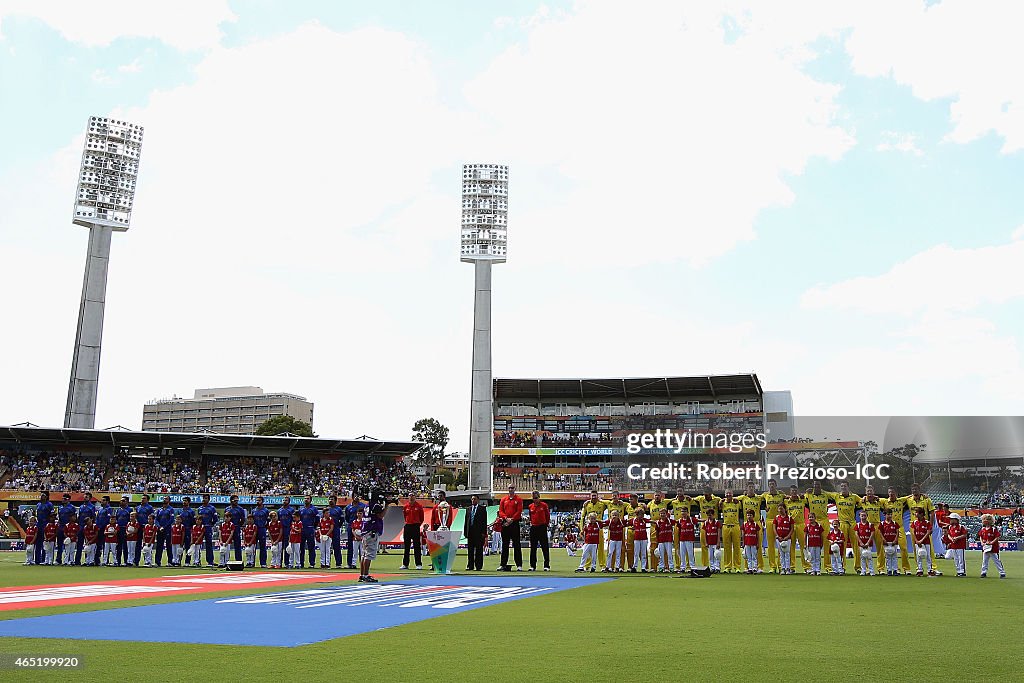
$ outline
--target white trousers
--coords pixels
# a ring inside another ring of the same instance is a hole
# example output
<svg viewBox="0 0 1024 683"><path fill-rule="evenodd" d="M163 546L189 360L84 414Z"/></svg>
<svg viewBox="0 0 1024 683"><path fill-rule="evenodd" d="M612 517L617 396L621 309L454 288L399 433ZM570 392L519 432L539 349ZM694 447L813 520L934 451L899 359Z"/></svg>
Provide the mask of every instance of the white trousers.
<svg viewBox="0 0 1024 683"><path fill-rule="evenodd" d="M809 547L806 549L809 559L811 565L812 571L820 573L821 569L821 563L822 547L818 546L819 547Z"/></svg>
<svg viewBox="0 0 1024 683"><path fill-rule="evenodd" d="M756 571L758 567L759 546L743 545L744 554L747 564L747 569Z"/></svg>
<svg viewBox="0 0 1024 683"><path fill-rule="evenodd" d="M598 555L597 553L598 549L598 544L589 543L584 545L580 566L581 569L590 561L592 567L596 567Z"/></svg>
<svg viewBox="0 0 1024 683"><path fill-rule="evenodd" d="M999 555L998 553L983 553L983 557L981 574L987 574L988 566L990 560L994 562L997 569L1001 575L1005 575L1005 571Z"/></svg>
<svg viewBox="0 0 1024 683"><path fill-rule="evenodd" d="M694 541L680 541L680 570L687 567L692 568L695 566L694 546Z"/></svg>
<svg viewBox="0 0 1024 683"><path fill-rule="evenodd" d="M615 541L609 540L608 551L606 558L606 568L619 568L622 562L622 555L623 541Z"/></svg>
<svg viewBox="0 0 1024 683"><path fill-rule="evenodd" d="M644 570L648 569L648 554L649 542L647 539L639 540L634 539L634 555L633 564L634 568Z"/></svg>
<svg viewBox="0 0 1024 683"><path fill-rule="evenodd" d="M674 563L673 546L672 542L659 542L656 548L656 552L659 562L658 569L674 571Z"/></svg>

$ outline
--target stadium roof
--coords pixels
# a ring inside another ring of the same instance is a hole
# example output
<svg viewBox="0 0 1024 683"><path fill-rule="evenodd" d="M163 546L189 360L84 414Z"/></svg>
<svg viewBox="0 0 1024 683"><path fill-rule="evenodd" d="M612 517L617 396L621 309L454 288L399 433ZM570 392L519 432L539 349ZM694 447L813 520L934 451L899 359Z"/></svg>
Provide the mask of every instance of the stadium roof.
<svg viewBox="0 0 1024 683"><path fill-rule="evenodd" d="M762 389L756 374L681 377L627 378L605 379L494 379L494 399L525 399L534 400L578 398L582 400L615 399L621 400L642 399L693 399L706 397L763 395Z"/></svg>
<svg viewBox="0 0 1024 683"><path fill-rule="evenodd" d="M380 441L372 438L340 439L317 437L303 437L291 435L262 436L205 432L193 433L127 430L123 428L99 429L48 428L32 426L0 426L0 440L43 445L62 445L177 448L192 446L230 448L255 451L262 450L282 450L289 454L306 452L322 454L400 456L410 455L424 445L420 442Z"/></svg>

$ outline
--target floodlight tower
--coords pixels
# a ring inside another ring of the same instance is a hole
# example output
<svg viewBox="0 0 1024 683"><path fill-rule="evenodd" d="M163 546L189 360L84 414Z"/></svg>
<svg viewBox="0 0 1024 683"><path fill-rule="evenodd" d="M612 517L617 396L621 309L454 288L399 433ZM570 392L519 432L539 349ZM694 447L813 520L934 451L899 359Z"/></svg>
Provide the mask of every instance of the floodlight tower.
<svg viewBox="0 0 1024 683"><path fill-rule="evenodd" d="M475 490L491 490L491 454L493 431L493 399L491 353L491 265L506 262L507 238L508 166L493 164L464 164L463 169L462 188L461 260L475 265L474 324L472 369L469 468L469 488Z"/></svg>
<svg viewBox="0 0 1024 683"><path fill-rule="evenodd" d="M90 117L83 152L73 218L73 223L89 228L89 241L64 424L71 428L94 428L107 278L112 233L128 231L133 203L144 128L134 124L102 117Z"/></svg>

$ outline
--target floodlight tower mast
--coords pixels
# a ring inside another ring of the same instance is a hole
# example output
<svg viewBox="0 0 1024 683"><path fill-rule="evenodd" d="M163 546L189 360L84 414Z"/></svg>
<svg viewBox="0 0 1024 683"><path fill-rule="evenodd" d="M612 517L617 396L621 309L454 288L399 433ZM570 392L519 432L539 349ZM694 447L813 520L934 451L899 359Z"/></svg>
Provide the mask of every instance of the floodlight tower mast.
<svg viewBox="0 0 1024 683"><path fill-rule="evenodd" d="M83 152L72 223L89 228L89 240L64 424L68 428L94 428L109 257L112 232L128 231L134 198L143 134L142 126L103 117L90 117Z"/></svg>
<svg viewBox="0 0 1024 683"><path fill-rule="evenodd" d="M465 164L463 168L462 191L461 261L475 264L474 321L472 367L470 442L469 457L469 489L474 490L491 490L491 458L493 418L493 399L491 353L491 265L506 262L507 238L508 166L493 164Z"/></svg>

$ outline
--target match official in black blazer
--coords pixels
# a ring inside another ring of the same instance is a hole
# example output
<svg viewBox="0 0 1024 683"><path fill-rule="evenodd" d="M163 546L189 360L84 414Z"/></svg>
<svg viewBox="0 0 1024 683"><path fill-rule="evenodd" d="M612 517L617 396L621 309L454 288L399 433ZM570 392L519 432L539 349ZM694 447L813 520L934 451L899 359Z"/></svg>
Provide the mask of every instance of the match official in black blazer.
<svg viewBox="0 0 1024 683"><path fill-rule="evenodd" d="M467 540L468 552L468 558L467 571L478 570L483 570L483 552L486 541L487 531L487 506L480 503L478 495L472 495L471 502L465 512L463 533Z"/></svg>

